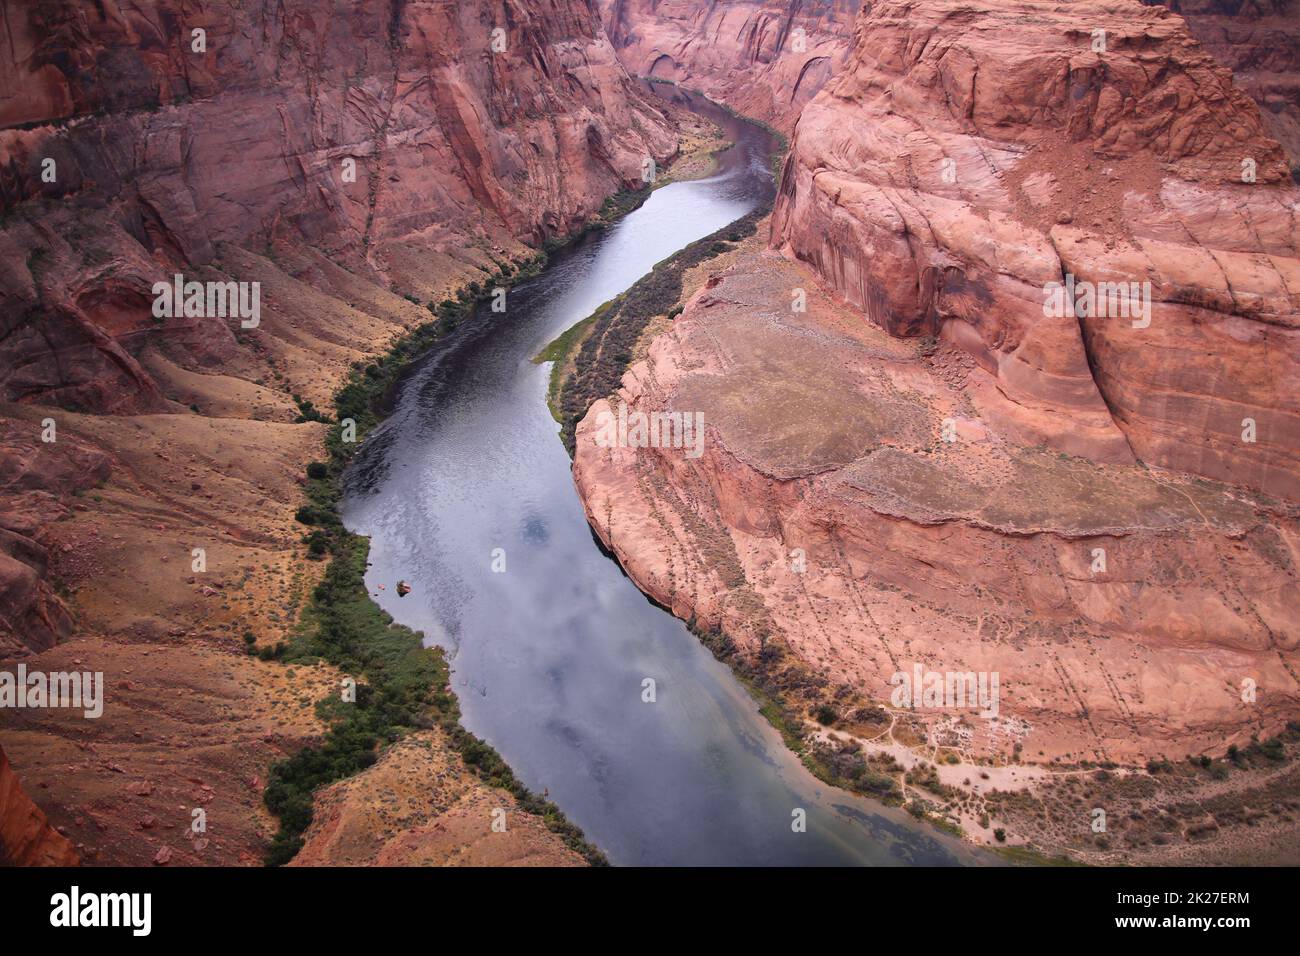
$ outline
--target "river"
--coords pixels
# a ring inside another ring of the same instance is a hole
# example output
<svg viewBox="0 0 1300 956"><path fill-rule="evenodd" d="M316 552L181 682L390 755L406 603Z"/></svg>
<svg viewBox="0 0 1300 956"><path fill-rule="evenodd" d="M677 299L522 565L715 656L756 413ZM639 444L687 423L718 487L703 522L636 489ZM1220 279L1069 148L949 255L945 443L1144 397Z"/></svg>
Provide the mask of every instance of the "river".
<svg viewBox="0 0 1300 956"><path fill-rule="evenodd" d="M789 751L743 687L678 620L649 601L598 547L587 524L546 399L549 366L530 361L544 345L649 271L654 263L770 200L775 189L769 165L773 136L693 96L693 106L724 127L734 142L710 179L666 185L612 228L583 238L555 255L543 274L510 290L505 314L482 309L415 364L402 383L392 414L364 445L348 475L342 513L349 529L371 537L370 591L389 613L447 650L465 726L495 747L527 786L553 800L616 865L946 864L975 862L972 849L904 813L823 785ZM656 701L642 702L643 679L655 680ZM395 592L401 578L413 586L405 598Z"/></svg>

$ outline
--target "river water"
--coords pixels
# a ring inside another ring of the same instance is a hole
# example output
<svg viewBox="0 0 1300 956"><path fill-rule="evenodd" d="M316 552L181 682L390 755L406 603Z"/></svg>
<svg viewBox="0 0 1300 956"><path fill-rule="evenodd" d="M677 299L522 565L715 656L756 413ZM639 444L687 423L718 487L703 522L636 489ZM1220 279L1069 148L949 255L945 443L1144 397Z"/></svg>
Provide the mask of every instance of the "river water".
<svg viewBox="0 0 1300 956"><path fill-rule="evenodd" d="M715 177L660 187L636 213L556 254L545 273L510 290L506 313L479 312L418 362L401 386L392 416L367 440L349 474L343 512L348 528L371 538L370 591L387 611L447 650L466 727L493 745L527 786L553 800L616 865L943 864L974 862L972 850L901 812L823 785L799 763L741 685L676 618L650 603L594 541L572 482L569 462L545 403L549 367L530 360L550 340L631 285L658 261L772 199L771 135L693 96L693 106L724 127L736 144L721 156ZM642 702L642 681L656 681L656 702ZM400 598L395 586L404 578L413 588ZM796 832L801 810L807 830Z"/></svg>

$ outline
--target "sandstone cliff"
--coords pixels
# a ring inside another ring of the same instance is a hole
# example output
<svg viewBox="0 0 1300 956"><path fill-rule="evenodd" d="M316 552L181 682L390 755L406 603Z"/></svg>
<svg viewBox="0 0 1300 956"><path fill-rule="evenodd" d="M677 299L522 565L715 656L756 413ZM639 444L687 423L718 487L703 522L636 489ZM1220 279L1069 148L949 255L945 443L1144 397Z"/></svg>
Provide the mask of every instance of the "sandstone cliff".
<svg viewBox="0 0 1300 956"><path fill-rule="evenodd" d="M286 668L245 653L287 639L322 566L306 559L295 517L305 463L320 456L324 428L302 413L308 402L323 410L346 375L431 316L427 307L582 225L616 189L639 185L644 159L667 160L677 149L676 132L621 68L595 12L583 0L373 3L296 0L242 4L66 0L35 4L4 1L0 49L0 657L43 669L103 671L111 696L98 722L59 712L4 712L1 734L37 798L89 859L103 863L257 863L274 824L261 805L267 766L324 732L309 704L338 686L332 668ZM178 273L200 281L260 284L260 322L153 314L153 285ZM553 835L542 833L529 852L571 855ZM202 806L210 819L207 836L190 831L189 811ZM195 548L205 553L206 569L194 571Z"/></svg>
<svg viewBox="0 0 1300 956"><path fill-rule="evenodd" d="M599 0L607 29L622 62L631 73L672 81L696 89L746 115L762 120L788 134L801 110L840 67L848 50L859 0L725 0L701 4L690 0Z"/></svg>
<svg viewBox="0 0 1300 956"><path fill-rule="evenodd" d="M728 0L698 4L685 0L600 0L600 8L619 57L631 73L671 80L704 91L713 98L789 133L802 108L841 67L851 44L859 0ZM1190 32L1220 64L1233 71L1235 82L1261 106L1268 131L1285 147L1294 165L1300 163L1300 10L1296 0L1162 0L1166 7L1186 18Z"/></svg>
<svg viewBox="0 0 1300 956"><path fill-rule="evenodd" d="M644 102L617 62L599 23L585 4L455 3L354 4L266 3L238 10L222 4L175 6L164 1L108 7L66 0L52 5L6 4L0 130L0 197L12 213L5 222L0 396L14 400L109 411L160 410L161 397L135 359L151 341L178 342L208 366L228 364L235 342L222 328L153 326L147 307L151 284L181 267L214 263L220 242L263 247L278 239L310 244L367 277L425 301L441 285L426 259L462 247L516 239L534 243L570 232L618 188L638 184L644 158L670 156L677 143L660 115ZM194 30L203 30L203 52L194 52Z"/></svg>
<svg viewBox="0 0 1300 956"><path fill-rule="evenodd" d="M875 324L897 334L938 336L968 353L977 363L976 378L1007 399L1001 412L1026 439L1109 462L1141 460L1300 498L1300 407L1296 402L1298 327L1297 191L1281 148L1264 132L1257 108L1168 11L1124 2L1071 5L947 1L879 3L861 18L850 66L802 115L774 215L774 242L804 261ZM1068 278L1081 283L1137 283L1151 298L1149 315L1045 315L1045 286ZM1242 439L1247 419L1255 423L1254 440Z"/></svg>
<svg viewBox="0 0 1300 956"><path fill-rule="evenodd" d="M71 844L50 826L45 816L24 792L3 751L0 747L0 866L69 866L78 864L77 856Z"/></svg>
<svg viewBox="0 0 1300 956"><path fill-rule="evenodd" d="M1285 157L1254 104L1169 11L1128 2L1044 3L1017 0L887 0L863 8L846 65L801 112L772 218L771 250L749 250L713 274L625 376L619 393L594 405L578 429L574 473L593 527L643 589L694 625L781 698L849 768L865 754L922 774L928 755L945 787L1020 787L1052 767L1210 755L1285 731L1299 711L1300 319L1297 194ZM633 412L702 412L708 431L702 454L600 441L600 422L622 402ZM1000 674L1001 708L992 720L971 707L896 705L897 673ZM1070 283L1149 282L1150 312L1124 315L1076 307L1049 316L1045 289Z"/></svg>
<svg viewBox="0 0 1300 956"><path fill-rule="evenodd" d="M1190 31L1221 64L1233 71L1235 82L1260 104L1266 127L1286 149L1294 167L1300 167L1300 3L1295 0L1165 0L1165 5L1185 17Z"/></svg>

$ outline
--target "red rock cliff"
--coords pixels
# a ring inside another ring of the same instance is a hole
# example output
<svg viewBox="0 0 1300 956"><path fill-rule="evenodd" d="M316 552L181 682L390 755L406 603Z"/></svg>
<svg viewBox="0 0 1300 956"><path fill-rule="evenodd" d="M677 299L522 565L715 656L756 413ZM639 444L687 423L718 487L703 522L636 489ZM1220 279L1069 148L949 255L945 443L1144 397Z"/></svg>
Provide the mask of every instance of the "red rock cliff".
<svg viewBox="0 0 1300 956"><path fill-rule="evenodd" d="M1126 2L1076 4L889 0L862 12L854 51L843 72L802 114L774 214L774 242L808 264L873 323L899 335L935 335L964 349L1013 403L1017 429L1055 448L1118 463L1135 458L1300 498L1300 412L1295 385L1300 348L1300 261L1297 257L1297 193L1281 148L1264 130L1258 110L1169 11ZM1150 321L1092 314L1048 316L1045 288L1068 277L1087 283L1150 283Z"/></svg>
<svg viewBox="0 0 1300 956"><path fill-rule="evenodd" d="M848 50L859 0L725 0L701 4L693 0L599 0L608 31L622 61L630 72L678 82L789 133L802 108L840 67Z"/></svg>
<svg viewBox="0 0 1300 956"><path fill-rule="evenodd" d="M77 864L78 858L71 844L50 826L44 814L25 794L7 759L4 750L0 747L0 866L69 866Z"/></svg>
<svg viewBox="0 0 1300 956"><path fill-rule="evenodd" d="M884 0L862 8L852 54L799 118L772 219L771 248L728 253L625 374L618 394L596 402L577 428L574 475L593 527L643 589L703 632L789 704L793 715L844 714L833 732L805 722L805 743L847 734L852 747L943 746L993 761L1142 763L1162 755L1213 754L1283 730L1300 708L1296 569L1300 561L1300 341L1297 194L1280 145L1266 133L1258 108L1170 11L1133 2L1040 3L1029 0ZM982 720L953 706L895 704L896 677L914 671L1001 675L1001 713ZM601 429L621 402L633 413L702 415L707 436L694 455L663 443L612 442ZM1046 291L1069 276L1077 283L1149 282L1150 309L1050 309ZM984 787L966 767L943 782Z"/></svg>
<svg viewBox="0 0 1300 956"><path fill-rule="evenodd" d="M42 5L7 3L0 51L0 169L0 200L13 211L1 230L0 398L109 411L159 410L163 397L135 359L150 342L185 340L190 358L227 363L236 344L212 323L152 323L148 309L151 284L183 266L211 263L219 243L307 242L369 277L425 299L432 291L420 268L430 252L512 238L532 242L571 231L619 187L638 184L644 157L666 158L676 143L661 115L643 100L616 60L595 14L585 3L263 3L236 10L225 4L136 3L105 6L68 0Z"/></svg>
<svg viewBox="0 0 1300 956"><path fill-rule="evenodd" d="M1300 0L1165 0L1165 5L1185 17L1191 32L1221 64L1232 70L1236 83L1259 103L1268 129L1286 148L1294 166L1300 167Z"/></svg>
<svg viewBox="0 0 1300 956"><path fill-rule="evenodd" d="M465 216L532 239L563 233L617 187L636 183L645 154L670 154L674 142L661 117L633 90L593 12L579 0L534 5L506 0L369 3L323 2L254 3L237 10L224 3L176 4L162 0L110 5L64 0L47 4L5 3L0 127L33 127L4 137L5 199L90 193L139 202L142 214L184 251L202 255L212 242L262 239L276 226L287 223L305 238L341 245L409 234ZM62 159L57 184L41 183L39 158ZM342 176L343 159L357 162L355 183ZM195 50L194 30L204 30L202 51Z"/></svg>

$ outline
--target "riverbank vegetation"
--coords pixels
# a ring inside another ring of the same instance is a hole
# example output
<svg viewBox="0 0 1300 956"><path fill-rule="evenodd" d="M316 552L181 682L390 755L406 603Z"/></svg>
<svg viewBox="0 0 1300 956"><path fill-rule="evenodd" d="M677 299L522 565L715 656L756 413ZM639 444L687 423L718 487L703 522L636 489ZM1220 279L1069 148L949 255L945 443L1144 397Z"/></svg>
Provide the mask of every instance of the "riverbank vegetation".
<svg viewBox="0 0 1300 956"><path fill-rule="evenodd" d="M555 340L537 356L539 361L554 361L551 410L561 425L561 439L572 457L576 425L594 402L615 392L632 358L633 347L650 321L657 316L672 314L683 296L683 274L701 263L732 249L735 244L756 233L757 223L768 213L765 206L690 244L659 263L631 287ZM572 356L572 365L564 368Z"/></svg>
<svg viewBox="0 0 1300 956"><path fill-rule="evenodd" d="M806 736L804 719L787 702L792 696L791 680L807 680L799 669L785 666L789 661L783 645L772 638L765 641L759 654L753 657L741 653L730 636L719 628L706 629L691 620L687 627L714 656L734 673L757 703L761 714L779 733L787 746L813 775L824 783L895 805L903 803L903 796L897 781L897 768L870 759L861 752L843 752L818 745Z"/></svg>
<svg viewBox="0 0 1300 956"><path fill-rule="evenodd" d="M383 747L415 729L438 726L467 765L485 784L511 792L521 810L541 817L547 827L590 863L601 866L607 860L555 806L526 788L494 749L461 726L459 704L449 685L449 667L441 647L424 647L423 635L397 623L370 598L365 582L369 540L347 531L338 515L342 476L363 437L381 421L404 368L474 312L475 305L495 288L534 275L546 263L544 253L519 263L501 263L488 281L468 285L455 297L428 305L435 318L406 334L376 361L356 364L334 398L335 414L325 441L327 460L308 464L306 471L306 504L297 510L297 520L309 529L303 538L311 555L329 561L292 641L277 655L287 663L325 660L356 680L355 700L345 700L342 692L317 703L317 711L329 728L324 740L272 766L263 798L281 825L266 855L267 865L283 865L297 854L313 818L314 793L319 788L361 772L376 762Z"/></svg>
<svg viewBox="0 0 1300 956"><path fill-rule="evenodd" d="M734 248L736 244L755 234L758 224L770 213L773 201L767 201L743 217L690 244L655 265L651 271L620 296L601 305L594 313L570 328L540 352L534 362L553 361L548 400L553 417L561 424L561 439L572 458L576 425L594 402L614 393L633 358L633 347L652 320L658 316L676 317L682 311L683 277L687 271ZM771 127L710 100L713 105L744 122L764 129L776 143L770 162L778 183L789 139ZM647 77L652 82L678 86L670 81ZM701 96L698 91L678 87Z"/></svg>

